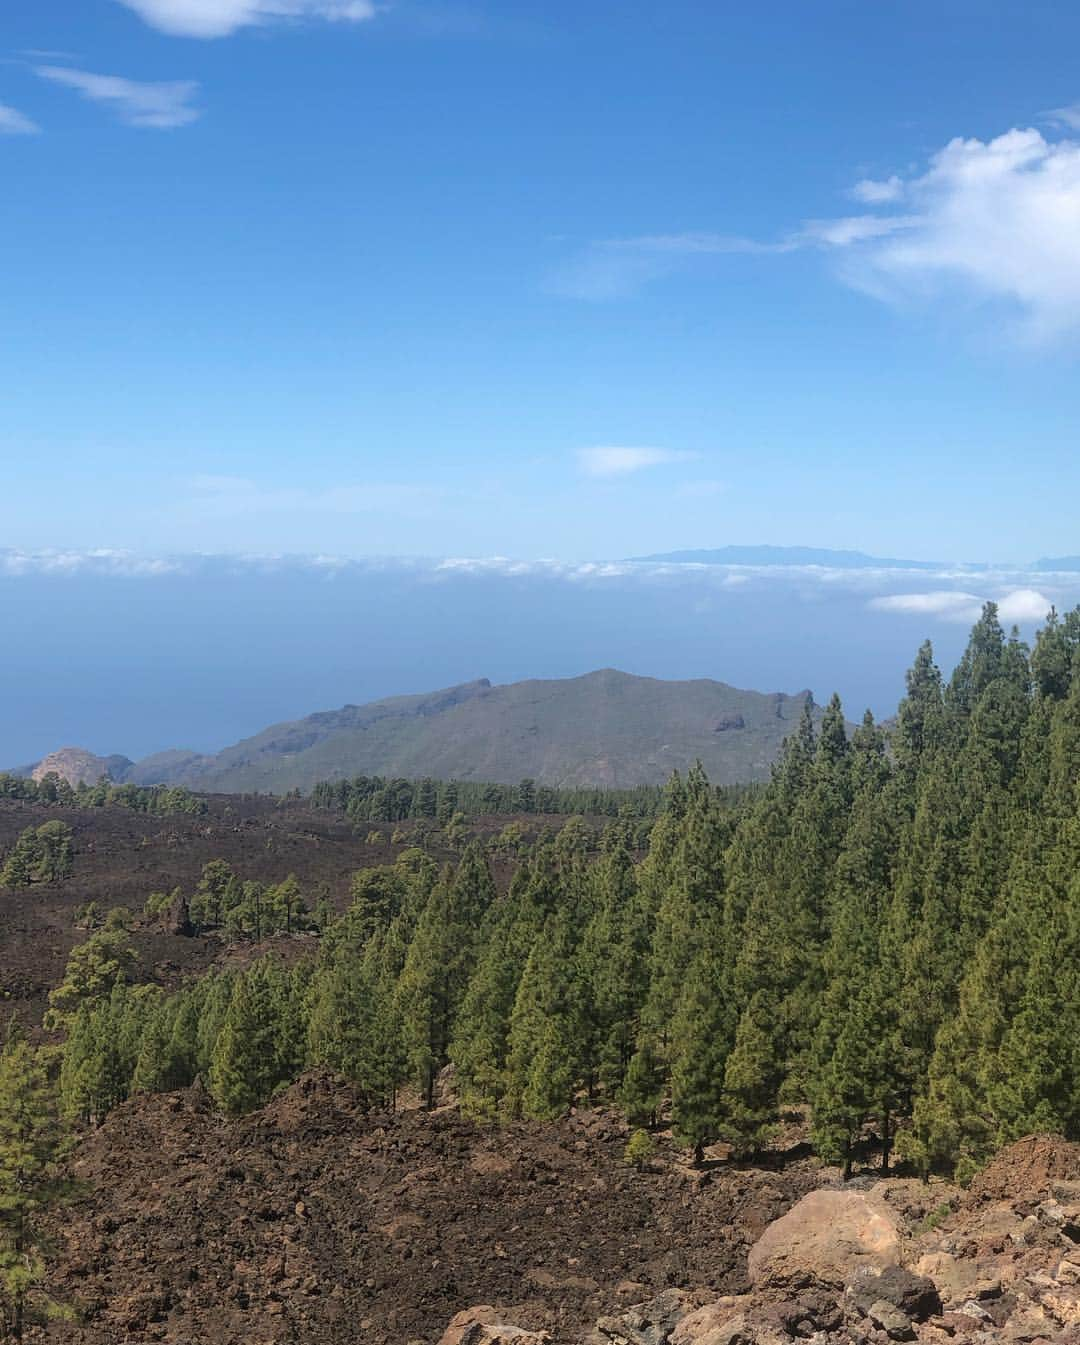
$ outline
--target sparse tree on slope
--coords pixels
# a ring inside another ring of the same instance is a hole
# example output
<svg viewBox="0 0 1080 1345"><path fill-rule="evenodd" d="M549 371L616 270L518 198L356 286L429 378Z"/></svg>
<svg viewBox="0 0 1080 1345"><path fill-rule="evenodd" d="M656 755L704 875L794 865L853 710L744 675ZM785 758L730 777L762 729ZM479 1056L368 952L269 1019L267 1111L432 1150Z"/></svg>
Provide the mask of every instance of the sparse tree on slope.
<svg viewBox="0 0 1080 1345"><path fill-rule="evenodd" d="M35 1052L21 1034L11 1031L0 1055L0 1309L6 1337L19 1343L32 1310L39 1307L48 1315L58 1315L58 1309L41 1290L44 1277L42 1215L66 1196L67 1189L57 1170L66 1148L55 1093Z"/></svg>

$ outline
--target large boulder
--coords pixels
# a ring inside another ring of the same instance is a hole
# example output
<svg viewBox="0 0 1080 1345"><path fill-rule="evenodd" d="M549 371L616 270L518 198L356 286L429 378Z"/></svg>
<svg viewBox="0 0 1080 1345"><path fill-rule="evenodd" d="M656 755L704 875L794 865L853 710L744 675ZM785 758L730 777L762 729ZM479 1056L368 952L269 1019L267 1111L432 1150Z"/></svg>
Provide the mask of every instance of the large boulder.
<svg viewBox="0 0 1080 1345"><path fill-rule="evenodd" d="M839 1288L847 1284L864 1266L880 1272L901 1262L901 1231L898 1216L883 1200L875 1199L872 1192L823 1188L807 1194L786 1214L769 1226L749 1252L748 1273L756 1288L800 1288L816 1284Z"/></svg>
<svg viewBox="0 0 1080 1345"><path fill-rule="evenodd" d="M492 1306L482 1305L465 1310L456 1315L439 1341L439 1345L543 1345L550 1339L546 1332L535 1333L500 1321L500 1313Z"/></svg>

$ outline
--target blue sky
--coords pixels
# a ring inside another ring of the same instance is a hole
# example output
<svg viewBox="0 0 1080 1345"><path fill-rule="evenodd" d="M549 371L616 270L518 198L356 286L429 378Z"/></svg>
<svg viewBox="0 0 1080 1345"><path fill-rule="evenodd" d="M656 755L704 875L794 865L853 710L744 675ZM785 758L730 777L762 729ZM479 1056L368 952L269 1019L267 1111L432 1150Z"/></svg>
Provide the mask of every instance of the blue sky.
<svg viewBox="0 0 1080 1345"><path fill-rule="evenodd" d="M735 543L804 543L920 557L1016 562L1079 551L1080 425L1080 10L1064 3L784 3L738 7L705 2L331 0L7 0L0 24L0 159L4 199L0 217L0 544L6 547L593 558Z"/></svg>

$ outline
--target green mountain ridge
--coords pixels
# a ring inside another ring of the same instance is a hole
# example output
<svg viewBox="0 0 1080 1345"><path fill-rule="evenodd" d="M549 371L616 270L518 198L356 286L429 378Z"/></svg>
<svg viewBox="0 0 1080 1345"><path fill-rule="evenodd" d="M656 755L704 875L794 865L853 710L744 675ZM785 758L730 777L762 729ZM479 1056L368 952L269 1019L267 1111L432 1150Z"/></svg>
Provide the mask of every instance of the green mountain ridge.
<svg viewBox="0 0 1080 1345"><path fill-rule="evenodd" d="M172 750L148 757L123 772L122 779L139 784L181 784L204 792L228 792L308 790L317 782L365 774L416 778L426 776L511 783L527 777L549 785L626 787L664 782L675 769L684 770L699 758L717 785L765 779L784 739L792 732L810 692L788 695L741 690L713 680L665 681L606 669L574 678L524 681L496 687L485 678L422 695L401 696L319 713L273 726L214 755Z"/></svg>

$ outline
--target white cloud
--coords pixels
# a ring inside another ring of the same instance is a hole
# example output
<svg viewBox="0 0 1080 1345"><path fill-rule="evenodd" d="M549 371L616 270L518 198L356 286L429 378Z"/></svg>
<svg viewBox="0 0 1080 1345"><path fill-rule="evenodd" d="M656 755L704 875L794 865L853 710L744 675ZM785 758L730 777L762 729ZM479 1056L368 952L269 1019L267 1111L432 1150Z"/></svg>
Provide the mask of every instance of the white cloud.
<svg viewBox="0 0 1080 1345"><path fill-rule="evenodd" d="M86 99L112 107L122 121L132 126L165 129L183 126L195 121L201 113L190 104L199 89L195 81L142 82L115 76L102 75L56 66L39 66L34 69L41 78L73 89Z"/></svg>
<svg viewBox="0 0 1080 1345"><path fill-rule="evenodd" d="M598 446L580 449L578 453L579 466L586 475L596 478L606 478L626 476L651 467L691 460L697 455L684 452L651 447Z"/></svg>
<svg viewBox="0 0 1080 1345"><path fill-rule="evenodd" d="M41 129L33 120L14 108L4 104L0 104L0 135L31 135L39 133Z"/></svg>
<svg viewBox="0 0 1080 1345"><path fill-rule="evenodd" d="M332 21L356 22L374 18L378 9L372 0L118 0L151 26L169 35L208 39L225 37L244 27L278 20L311 18Z"/></svg>
<svg viewBox="0 0 1080 1345"><path fill-rule="evenodd" d="M934 298L955 291L979 300L1002 302L1019 313L1031 335L1046 337L1080 326L1080 145L1073 140L1047 141L1038 130L1012 130L992 140L955 139L933 157L926 172L906 184L906 198L914 208L901 230L885 229L879 238L850 238L854 251L849 279L886 299Z"/></svg>
<svg viewBox="0 0 1080 1345"><path fill-rule="evenodd" d="M935 591L892 594L873 598L869 605L876 610L937 617L941 619L966 622L977 619L983 602L977 595L954 590L933 590Z"/></svg>
<svg viewBox="0 0 1080 1345"><path fill-rule="evenodd" d="M869 605L878 610L933 617L942 620L967 624L974 622L980 615L985 598L968 592L949 590L891 594L872 598ZM1006 591L995 599L1002 624L1035 624L1044 621L1053 603L1051 599L1031 588L1017 588Z"/></svg>
<svg viewBox="0 0 1080 1345"><path fill-rule="evenodd" d="M904 195L904 184L901 178L895 174L883 180L864 179L856 183L851 190L851 195L856 199L866 204L876 205L895 202Z"/></svg>
<svg viewBox="0 0 1080 1345"><path fill-rule="evenodd" d="M1045 620L1053 604L1051 600L1036 590L1023 588L1009 592L998 600L999 617L1004 624L1017 623L1040 623Z"/></svg>

